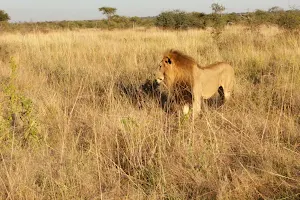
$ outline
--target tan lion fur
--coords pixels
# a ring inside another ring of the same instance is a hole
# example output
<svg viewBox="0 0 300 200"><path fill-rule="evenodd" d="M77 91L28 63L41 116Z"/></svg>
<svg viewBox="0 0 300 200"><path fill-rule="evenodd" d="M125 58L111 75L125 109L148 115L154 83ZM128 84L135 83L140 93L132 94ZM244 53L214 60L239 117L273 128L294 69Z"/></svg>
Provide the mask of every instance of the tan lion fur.
<svg viewBox="0 0 300 200"><path fill-rule="evenodd" d="M224 62L220 62L216 63L206 66L202 67L191 57L177 50L172 50L172 49L165 52L162 60L160 64L157 80L159 82L163 82L171 93L175 94L177 96L184 94L188 91L191 93L192 99L193 109L194 113L198 113L201 108L201 99L207 99L211 97L218 91L219 87L222 87L223 89L225 100L228 100L232 92L234 81L234 72L233 67L229 64Z"/></svg>

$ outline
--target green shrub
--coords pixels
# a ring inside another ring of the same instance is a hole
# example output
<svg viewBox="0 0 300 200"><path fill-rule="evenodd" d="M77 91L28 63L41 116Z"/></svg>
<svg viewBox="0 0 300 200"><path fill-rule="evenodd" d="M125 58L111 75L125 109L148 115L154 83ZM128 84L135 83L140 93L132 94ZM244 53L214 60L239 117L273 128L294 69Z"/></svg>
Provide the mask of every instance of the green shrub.
<svg viewBox="0 0 300 200"><path fill-rule="evenodd" d="M175 27L175 23L176 23L174 18L173 13L172 11L166 11L168 12L163 12L160 14L159 15L156 19L155 25L159 27L166 28L173 28Z"/></svg>
<svg viewBox="0 0 300 200"><path fill-rule="evenodd" d="M193 12L188 15L189 19L189 23L190 27L199 28L206 28L205 16L207 16L203 13L195 12Z"/></svg>
<svg viewBox="0 0 300 200"><path fill-rule="evenodd" d="M299 29L300 27L300 11L296 10L291 10L293 11L288 11L280 13L280 16L278 20L277 19L277 24L281 27L288 30L292 30Z"/></svg>
<svg viewBox="0 0 300 200"><path fill-rule="evenodd" d="M183 11L177 10L173 10L175 11L171 11L163 12L157 17L155 25L159 27L165 28L184 29L188 28L190 24L189 17L187 13Z"/></svg>
<svg viewBox="0 0 300 200"><path fill-rule="evenodd" d="M13 57L10 61L11 74L7 83L3 85L5 96L6 94L7 99L4 103L6 104L4 111L3 118L0 118L1 125L0 127L1 135L1 139L7 139L15 137L19 138L21 143L25 145L29 142L38 142L39 138L39 134L38 123L35 116L35 112L34 105L31 99L28 98L21 94L17 87L16 80L18 67Z"/></svg>
<svg viewBox="0 0 300 200"><path fill-rule="evenodd" d="M2 21L6 21L10 20L10 16L3 10L0 10L0 23Z"/></svg>

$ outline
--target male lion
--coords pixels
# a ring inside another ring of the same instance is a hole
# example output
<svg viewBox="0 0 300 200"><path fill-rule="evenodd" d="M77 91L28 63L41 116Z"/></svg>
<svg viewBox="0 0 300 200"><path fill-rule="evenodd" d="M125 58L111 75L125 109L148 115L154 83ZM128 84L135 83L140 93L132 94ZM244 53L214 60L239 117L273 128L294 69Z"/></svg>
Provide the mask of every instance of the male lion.
<svg viewBox="0 0 300 200"><path fill-rule="evenodd" d="M220 62L216 63L203 67L200 66L192 57L188 56L177 50L172 50L172 49L165 52L162 60L160 63L156 81L159 83L164 83L170 93L178 97L184 93L186 97L187 90L189 92L192 100L193 110L193 114L198 114L201 109L201 104L202 98L207 99L211 97L218 91L223 93L225 100L229 99L232 92L234 81L234 71L232 66L224 62ZM189 109L186 104L182 110L186 115Z"/></svg>

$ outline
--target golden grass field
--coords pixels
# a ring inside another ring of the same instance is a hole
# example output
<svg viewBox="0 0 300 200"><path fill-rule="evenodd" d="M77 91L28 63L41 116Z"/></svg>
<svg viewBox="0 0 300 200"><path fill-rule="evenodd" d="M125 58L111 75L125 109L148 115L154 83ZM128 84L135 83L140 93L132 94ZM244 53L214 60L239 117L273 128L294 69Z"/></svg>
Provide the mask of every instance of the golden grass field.
<svg viewBox="0 0 300 200"><path fill-rule="evenodd" d="M231 26L218 35L208 30L169 31L151 30L117 30L111 31L87 30L41 33L0 33L0 123L0 199L257 199L300 199L300 35L287 32L273 27L250 30L245 27ZM192 128L190 118L164 112L155 98L145 97L142 108L138 107L132 99L121 91L119 85L138 87L148 79L152 80L163 53L168 48L178 49L192 56L203 66L219 61L227 61L234 66L237 80L232 100L220 107L206 106Z"/></svg>

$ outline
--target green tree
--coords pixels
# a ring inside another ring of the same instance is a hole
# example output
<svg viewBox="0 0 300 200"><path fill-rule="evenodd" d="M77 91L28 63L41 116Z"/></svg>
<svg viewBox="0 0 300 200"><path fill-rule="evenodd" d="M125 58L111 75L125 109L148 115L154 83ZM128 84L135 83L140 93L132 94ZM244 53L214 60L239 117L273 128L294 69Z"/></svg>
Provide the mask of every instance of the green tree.
<svg viewBox="0 0 300 200"><path fill-rule="evenodd" d="M0 10L0 23L2 21L6 21L10 20L10 16L3 10Z"/></svg>
<svg viewBox="0 0 300 200"><path fill-rule="evenodd" d="M284 9L280 7L276 6L272 7L267 11L270 12L279 12L284 11Z"/></svg>
<svg viewBox="0 0 300 200"><path fill-rule="evenodd" d="M141 20L139 17L135 16L133 17L131 17L130 20L132 23L133 30L135 28L136 24L140 22Z"/></svg>
<svg viewBox="0 0 300 200"><path fill-rule="evenodd" d="M213 13L217 14L221 14L224 10L225 12L225 7L222 5L217 3L213 3L211 6Z"/></svg>
<svg viewBox="0 0 300 200"><path fill-rule="evenodd" d="M174 18L173 13L172 11L168 11L160 13L156 19L155 25L159 27L166 28L174 28L176 23Z"/></svg>
<svg viewBox="0 0 300 200"><path fill-rule="evenodd" d="M222 5L217 3L213 3L211 6L213 12L212 17L213 22L213 26L217 31L218 33L222 31L226 24L226 20L225 22L224 16L221 15L224 10L225 12L225 7Z"/></svg>
<svg viewBox="0 0 300 200"><path fill-rule="evenodd" d="M185 29L189 27L190 25L190 23L188 15L186 12L178 10L175 10L174 12L174 16L176 24L175 25L175 29Z"/></svg>
<svg viewBox="0 0 300 200"><path fill-rule="evenodd" d="M156 26L165 28L184 29L188 28L190 24L189 18L187 13L183 11L177 10L172 11L162 12L156 19Z"/></svg>
<svg viewBox="0 0 300 200"><path fill-rule="evenodd" d="M258 9L253 13L254 17L254 23L257 25L261 24L265 24L270 23L271 19L270 18L270 14L267 12L263 10Z"/></svg>
<svg viewBox="0 0 300 200"><path fill-rule="evenodd" d="M205 20L206 16L204 13L194 12L190 13L188 13L189 22L189 26L191 27L198 28L205 28L206 26Z"/></svg>
<svg viewBox="0 0 300 200"><path fill-rule="evenodd" d="M116 8L110 7L103 7L99 8L99 11L104 13L103 14L107 16L108 20L109 19L113 16L114 16L117 10Z"/></svg>

